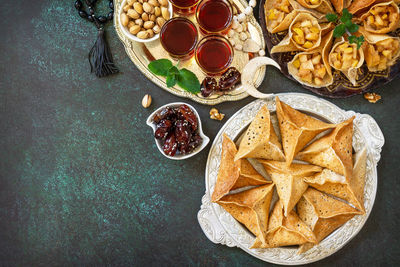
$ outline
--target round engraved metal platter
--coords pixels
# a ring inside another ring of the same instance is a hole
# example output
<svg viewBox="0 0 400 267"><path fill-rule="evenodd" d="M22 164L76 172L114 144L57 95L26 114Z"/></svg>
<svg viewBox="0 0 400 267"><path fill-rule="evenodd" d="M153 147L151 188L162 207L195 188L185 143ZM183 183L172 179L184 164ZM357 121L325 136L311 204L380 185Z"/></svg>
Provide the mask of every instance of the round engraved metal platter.
<svg viewBox="0 0 400 267"><path fill-rule="evenodd" d="M332 85L326 86L328 87L315 88L304 85L301 86L319 95L331 98L344 98L368 92L385 84L391 81L400 75L400 57L395 64L384 71L370 72L365 63L358 71L358 76L357 85L354 86L345 76L344 74L337 70L333 69L332 70L334 80ZM288 31L279 32L273 34L267 31L264 6L266 0L261 0L259 8L259 19L260 23L266 43L267 48L270 54L271 58L275 60L281 67L281 71L285 76L294 81L297 82L288 72L287 63L292 60L296 52L275 53L271 54L270 52L273 46L277 45L286 35ZM400 37L400 28L393 32L388 35Z"/></svg>
<svg viewBox="0 0 400 267"><path fill-rule="evenodd" d="M370 115L356 113L352 111L345 111L325 100L311 95L296 93L277 94L281 100L298 110L331 123L339 123L355 115L354 125L353 148L356 153L367 147L367 165L366 182L364 192L365 215L357 215L312 248L303 254L297 254L297 247L287 247L264 249L250 249L255 239L254 235L250 232L219 205L211 202L211 195L213 191L219 169L223 134L227 134L232 140L237 140L254 118L261 107L266 104L272 115L276 109L274 98L263 100L255 100L241 109L228 120L216 136L210 149L205 172L205 182L206 192L202 199L201 209L198 213L198 221L207 238L214 243L221 244L231 247L238 247L253 256L267 262L286 265L292 265L305 264L317 261L329 256L339 250L346 244L361 230L368 218L373 206L377 189L377 164L380 160L382 147L384 143L384 137L377 123Z"/></svg>
<svg viewBox="0 0 400 267"><path fill-rule="evenodd" d="M164 77L157 76L150 72L147 66L153 60L164 58L170 59L176 65L177 61L172 59L162 47L159 39L147 43L143 43L132 41L125 36L120 26L119 20L120 18L120 11L122 0L115 0L114 25L117 33L125 48L126 52L131 60L142 73L151 81L163 89L171 93L181 97L189 98L197 102L208 105L213 105L227 101L234 101L242 99L248 96L248 94L241 85L230 91L223 94L213 94L208 97L204 97L199 94L192 94L184 90L178 86L168 88ZM253 15L247 16L248 20L248 28L252 39L260 45L264 50L265 46L262 30L260 26ZM233 61L231 65L241 71L251 58L251 54L235 50ZM201 70L193 57L189 60L180 62L179 67L188 69L195 73L200 82L204 79L205 75ZM258 87L264 79L265 73L265 66L257 70L254 80L255 86ZM249 4L244 0L232 0L231 2L238 12L243 11ZM194 15L187 17L197 25ZM203 37L199 30L199 40Z"/></svg>

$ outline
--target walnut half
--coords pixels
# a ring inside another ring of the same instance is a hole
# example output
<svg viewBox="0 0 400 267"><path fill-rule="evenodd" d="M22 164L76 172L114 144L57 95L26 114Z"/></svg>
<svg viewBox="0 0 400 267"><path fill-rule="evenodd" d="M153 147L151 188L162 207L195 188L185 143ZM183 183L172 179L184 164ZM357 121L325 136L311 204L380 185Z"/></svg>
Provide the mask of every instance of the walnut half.
<svg viewBox="0 0 400 267"><path fill-rule="evenodd" d="M371 103L375 103L381 99L381 96L379 94L373 93L365 93L364 96L364 98L368 100Z"/></svg>
<svg viewBox="0 0 400 267"><path fill-rule="evenodd" d="M212 108L210 111L210 118L212 119L221 121L224 117L226 115L222 113L219 113L219 112L216 108Z"/></svg>

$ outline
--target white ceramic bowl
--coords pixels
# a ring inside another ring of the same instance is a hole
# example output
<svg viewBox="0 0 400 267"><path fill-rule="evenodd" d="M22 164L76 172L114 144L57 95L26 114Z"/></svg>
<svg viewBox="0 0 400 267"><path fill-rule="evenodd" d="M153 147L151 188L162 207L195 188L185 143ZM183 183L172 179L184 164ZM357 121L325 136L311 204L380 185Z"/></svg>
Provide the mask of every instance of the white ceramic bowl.
<svg viewBox="0 0 400 267"><path fill-rule="evenodd" d="M178 154L174 156L169 156L164 153L162 148L162 144L161 141L155 138L154 139L158 148L161 153L161 154L170 159L177 160L181 160L189 158L195 155L205 148L209 142L211 140L203 133L202 129L202 125L201 120L199 115L194 107L186 103L180 102L174 102L160 107L151 114L148 118L146 122L148 126L150 126L153 130L153 137L156 130L156 125L153 121L153 117L156 116L154 115L166 107L176 107L182 105L187 105L195 114L198 121L198 130L199 134L203 140L202 144L194 149L191 153L184 155Z"/></svg>
<svg viewBox="0 0 400 267"><path fill-rule="evenodd" d="M121 20L121 15L123 11L123 7L124 7L127 0L123 0L120 7L119 12L119 16L118 20L120 27L122 30L122 31L126 37L133 41L144 43L150 42L155 40L159 38L160 34L155 34L152 38L146 39L141 39L130 33L128 29L124 26L122 25ZM172 18L173 14L173 8L172 4L168 1L168 9L170 13L170 18Z"/></svg>

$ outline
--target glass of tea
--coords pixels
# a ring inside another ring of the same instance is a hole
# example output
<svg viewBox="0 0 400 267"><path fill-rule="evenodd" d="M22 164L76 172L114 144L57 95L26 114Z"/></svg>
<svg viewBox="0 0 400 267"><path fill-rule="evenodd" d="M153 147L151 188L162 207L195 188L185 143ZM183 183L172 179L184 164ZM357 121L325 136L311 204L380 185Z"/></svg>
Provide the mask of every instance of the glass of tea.
<svg viewBox="0 0 400 267"><path fill-rule="evenodd" d="M173 59L185 60L191 58L194 54L195 49L198 39L198 34L196 26L189 20L185 18L180 17L176 17L167 21L163 26L160 33L160 40L163 47L170 55Z"/></svg>
<svg viewBox="0 0 400 267"><path fill-rule="evenodd" d="M233 60L234 54L233 49L230 43L227 39L220 35L209 35L200 40L196 47L195 54L195 58L197 63L202 70L208 75L212 76L220 74L224 72L231 64Z"/></svg>
<svg viewBox="0 0 400 267"><path fill-rule="evenodd" d="M169 0L173 6L173 8L174 12L183 15L189 15L194 13L196 9L196 7L200 0Z"/></svg>
<svg viewBox="0 0 400 267"><path fill-rule="evenodd" d="M202 0L198 5L196 9L196 18L199 25L200 29L203 34L226 34L230 28L233 20L233 8L231 3L227 0Z"/></svg>

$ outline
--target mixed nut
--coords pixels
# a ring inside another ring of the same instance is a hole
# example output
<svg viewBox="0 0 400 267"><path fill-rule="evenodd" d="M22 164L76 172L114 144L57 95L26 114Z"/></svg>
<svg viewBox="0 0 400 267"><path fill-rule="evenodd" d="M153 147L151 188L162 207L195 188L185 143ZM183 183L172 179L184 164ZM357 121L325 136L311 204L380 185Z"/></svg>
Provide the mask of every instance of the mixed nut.
<svg viewBox="0 0 400 267"><path fill-rule="evenodd" d="M127 0L122 13L120 17L122 25L127 28L130 33L135 36L141 39L147 39L151 38L156 34L158 34L161 30L161 28L171 15L168 9L168 0Z"/></svg>
<svg viewBox="0 0 400 267"><path fill-rule="evenodd" d="M197 117L188 105L181 105L177 107L167 107L163 109L154 116L153 121L156 125L155 138L161 141L164 153L169 156L175 156L177 153L183 155L190 153L201 144L203 140L199 133Z"/></svg>

